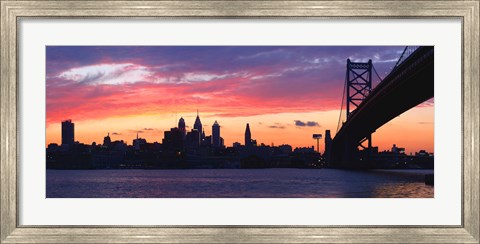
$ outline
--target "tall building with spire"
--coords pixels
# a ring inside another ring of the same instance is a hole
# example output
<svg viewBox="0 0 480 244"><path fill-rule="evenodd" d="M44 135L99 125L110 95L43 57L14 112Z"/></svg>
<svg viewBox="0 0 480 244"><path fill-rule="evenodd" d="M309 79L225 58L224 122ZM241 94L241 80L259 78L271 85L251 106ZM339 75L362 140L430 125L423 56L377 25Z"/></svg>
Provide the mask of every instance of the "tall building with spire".
<svg viewBox="0 0 480 244"><path fill-rule="evenodd" d="M202 124L200 120L198 110L197 112L197 116L194 123L194 130L195 128L198 132L199 131L200 134L202 134L203 128Z"/></svg>
<svg viewBox="0 0 480 244"><path fill-rule="evenodd" d="M202 143L202 142L205 137L203 131L203 126L201 122L199 117L199 113L197 109L197 116L195 121L194 126L193 128L199 132L200 138L200 143Z"/></svg>
<svg viewBox="0 0 480 244"><path fill-rule="evenodd" d="M184 139L186 135L186 128L185 119L184 121L183 117L181 117L178 123L178 127L183 137Z"/></svg>
<svg viewBox="0 0 480 244"><path fill-rule="evenodd" d="M111 143L111 139L109 135L109 132L105 138L104 136L103 145L103 146L108 148L109 146L110 148Z"/></svg>
<svg viewBox="0 0 480 244"><path fill-rule="evenodd" d="M212 144L213 146L218 148L221 147L220 126L216 120L212 126Z"/></svg>
<svg viewBox="0 0 480 244"><path fill-rule="evenodd" d="M136 139L134 139L132 144L133 144L135 150L139 150L143 147L142 146L147 144L147 143L146 139L142 138L139 137L139 132L137 131Z"/></svg>
<svg viewBox="0 0 480 244"><path fill-rule="evenodd" d="M252 142L250 128L248 122L246 126L245 137L245 146L252 146Z"/></svg>

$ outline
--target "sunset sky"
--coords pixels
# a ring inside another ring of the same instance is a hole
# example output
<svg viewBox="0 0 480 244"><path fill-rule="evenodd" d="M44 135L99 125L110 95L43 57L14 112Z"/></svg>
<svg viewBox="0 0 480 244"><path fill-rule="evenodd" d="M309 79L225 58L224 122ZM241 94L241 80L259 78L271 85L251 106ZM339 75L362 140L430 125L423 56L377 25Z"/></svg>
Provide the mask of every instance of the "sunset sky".
<svg viewBox="0 0 480 244"><path fill-rule="evenodd" d="M211 135L211 127L216 119L221 126L221 134L227 147L234 142L244 143L245 125L249 122L253 140L270 145L291 144L294 148L316 145L311 135L330 129L333 137L336 131L344 84L347 57L356 62L365 62L371 59L380 76L385 77L394 65L404 48L400 46L344 46L340 47L322 46L103 46L47 46L46 51L47 124L46 133L46 143L61 143L61 120L72 119L75 124L75 140L87 144L103 142L103 137L110 133L112 140L125 140L130 146L138 131L140 136L149 142L162 141L164 131L176 126L181 116L185 119L188 132L192 127L198 110L207 135ZM373 145L382 150L390 149L393 143L406 148L407 154L422 149L434 152L434 108L432 99L408 111L386 124L373 135ZM379 80L374 74L373 85L378 84Z"/></svg>

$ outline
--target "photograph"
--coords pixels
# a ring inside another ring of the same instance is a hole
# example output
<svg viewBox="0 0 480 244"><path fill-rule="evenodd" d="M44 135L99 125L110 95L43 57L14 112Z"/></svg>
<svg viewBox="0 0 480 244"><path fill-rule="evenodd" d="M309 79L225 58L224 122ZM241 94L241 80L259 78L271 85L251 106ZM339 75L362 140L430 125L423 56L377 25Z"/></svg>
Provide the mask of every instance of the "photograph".
<svg viewBox="0 0 480 244"><path fill-rule="evenodd" d="M125 1L1 0L0 53L0 243L480 243L479 115L480 1L432 1L379 0L373 1L197 1Z"/></svg>
<svg viewBox="0 0 480 244"><path fill-rule="evenodd" d="M46 125L46 198L434 198L434 46L263 46L139 46L92 46L47 45L45 49Z"/></svg>

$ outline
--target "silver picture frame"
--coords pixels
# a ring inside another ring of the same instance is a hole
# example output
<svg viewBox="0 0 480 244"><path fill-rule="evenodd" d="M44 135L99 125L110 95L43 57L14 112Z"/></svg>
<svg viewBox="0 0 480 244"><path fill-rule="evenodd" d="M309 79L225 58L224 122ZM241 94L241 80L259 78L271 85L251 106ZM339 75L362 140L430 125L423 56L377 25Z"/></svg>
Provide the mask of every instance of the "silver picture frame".
<svg viewBox="0 0 480 244"><path fill-rule="evenodd" d="M1 226L0 243L184 243L366 243L480 243L479 146L479 113L480 92L479 75L479 1L383 1L188 1L23 1L1 0L1 80L0 89L1 111L0 119L1 193L0 210ZM369 19L386 18L415 18L428 19L449 18L460 19L462 23L462 202L462 224L458 226L423 226L419 227L389 226L147 226L27 226L19 225L18 182L19 134L18 127L18 44L21 38L18 34L18 21L23 18L190 18L194 17L209 18L305 18L346 19L365 18Z"/></svg>

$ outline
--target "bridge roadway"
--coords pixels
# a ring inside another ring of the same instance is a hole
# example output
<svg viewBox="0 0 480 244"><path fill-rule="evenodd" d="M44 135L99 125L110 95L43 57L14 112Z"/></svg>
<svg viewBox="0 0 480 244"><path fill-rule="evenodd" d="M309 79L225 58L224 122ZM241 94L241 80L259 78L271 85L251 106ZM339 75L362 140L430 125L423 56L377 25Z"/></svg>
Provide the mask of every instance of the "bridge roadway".
<svg viewBox="0 0 480 244"><path fill-rule="evenodd" d="M378 84L356 110L354 110L333 139L331 144L330 161L334 167L345 168L363 168L365 165L358 161L357 148L361 140L362 140L386 123L404 112L433 97L434 97L434 46L420 47Z"/></svg>

